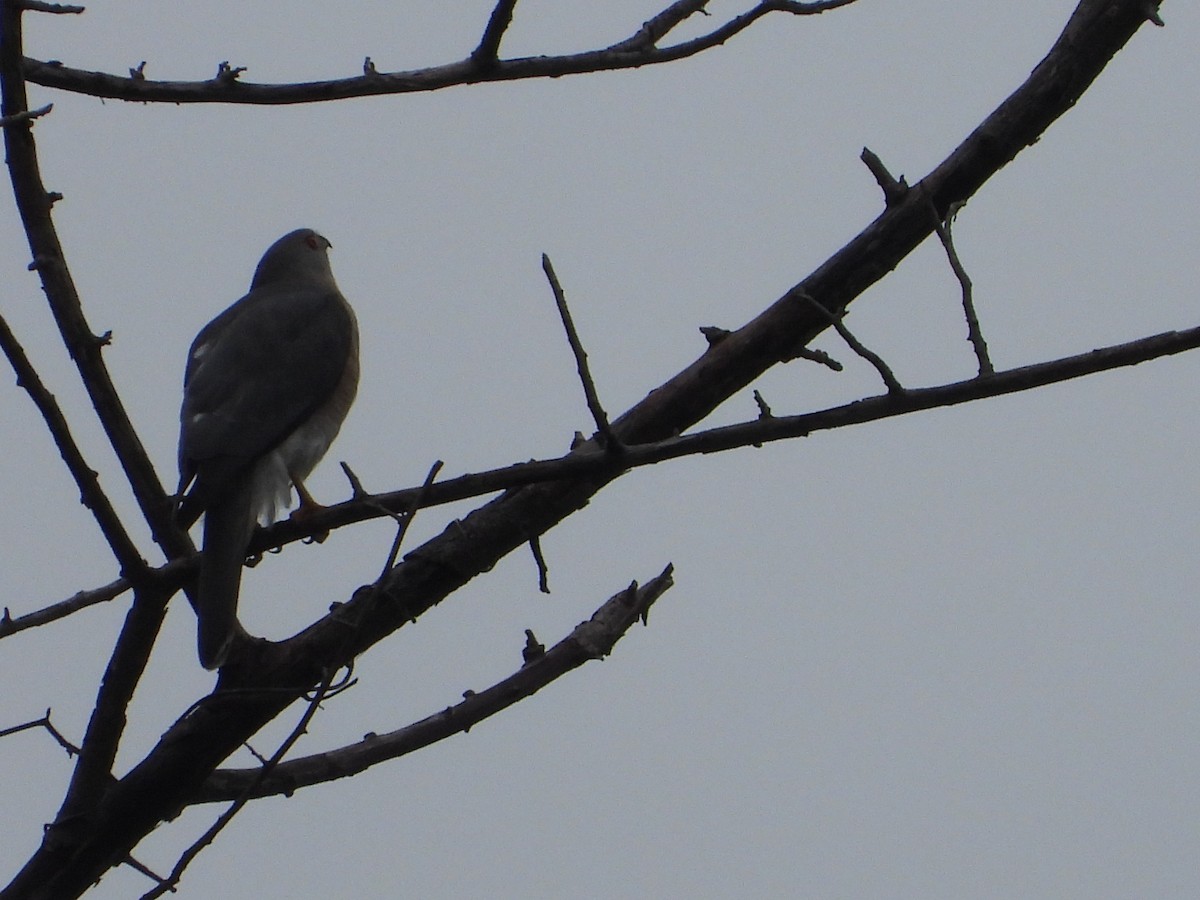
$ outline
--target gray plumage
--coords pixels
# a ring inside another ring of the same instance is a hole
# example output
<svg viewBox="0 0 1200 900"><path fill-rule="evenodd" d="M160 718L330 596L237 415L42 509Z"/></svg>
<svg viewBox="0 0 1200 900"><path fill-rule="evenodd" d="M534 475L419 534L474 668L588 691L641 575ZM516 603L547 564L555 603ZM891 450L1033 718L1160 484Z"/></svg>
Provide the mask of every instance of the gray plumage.
<svg viewBox="0 0 1200 900"><path fill-rule="evenodd" d="M209 670L223 665L240 630L236 613L242 566L256 521L268 524L289 504L292 485L305 497L302 483L331 444L355 396L358 378L358 335L354 314L336 286L328 261L329 241L310 229L301 229L284 236L269 248L258 265L249 292L201 330L190 349L185 373L179 448L180 520L188 526L204 513L203 548L197 591L199 661Z"/></svg>

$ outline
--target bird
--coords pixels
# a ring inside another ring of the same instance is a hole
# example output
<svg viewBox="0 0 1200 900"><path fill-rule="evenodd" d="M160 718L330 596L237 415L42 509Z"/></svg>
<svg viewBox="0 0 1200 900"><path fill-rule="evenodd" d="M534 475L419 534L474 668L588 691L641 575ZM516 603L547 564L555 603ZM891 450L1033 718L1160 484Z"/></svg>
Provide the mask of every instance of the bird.
<svg viewBox="0 0 1200 900"><path fill-rule="evenodd" d="M269 524L290 505L292 486L300 499L296 516L318 507L303 483L333 442L355 398L359 377L359 336L355 314L336 284L329 262L330 241L315 231L304 227L286 234L268 248L255 269L249 292L206 325L191 344L185 368L178 451L179 481L177 519L186 529L204 514L198 579L193 600L198 620L198 656L203 667L212 671L224 665L243 630L236 616L242 568L256 523Z"/></svg>

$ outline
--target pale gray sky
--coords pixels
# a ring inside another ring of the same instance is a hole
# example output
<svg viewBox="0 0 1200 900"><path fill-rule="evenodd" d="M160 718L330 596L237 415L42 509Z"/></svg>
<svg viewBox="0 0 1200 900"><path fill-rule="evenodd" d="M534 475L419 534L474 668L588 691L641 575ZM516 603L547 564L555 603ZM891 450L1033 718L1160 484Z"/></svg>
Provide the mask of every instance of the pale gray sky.
<svg viewBox="0 0 1200 900"><path fill-rule="evenodd" d="M523 551L361 659L358 686L320 714L296 752L311 753L416 720L513 671L528 627L555 642L613 591L675 563L676 585L615 651L473 731L354 779L251 806L186 873L181 897L524 897L1100 898L1192 896L1200 893L1200 732L1193 390L1200 361L1194 353L1041 391L633 473L543 539L554 595L539 595L533 563ZM447 475L558 453L590 422L538 260L553 257L610 412L622 411L703 351L697 325L742 325L876 216L882 198L857 154L865 144L913 181L942 159L1038 63L1075 5L1069 0L862 2L813 19L774 17L697 59L651 69L292 108L142 106L34 90L56 109L36 127L46 185L66 195L55 217L93 326L115 333L106 358L165 481L172 481L182 360L195 330L245 291L259 254L285 230L312 225L333 240L333 267L362 324L364 373L358 404L310 487L329 502L348 493L335 461L346 459L372 490L414 485L439 457ZM997 366L1013 366L1194 324L1200 9L1165 2L1166 29L1144 28L1078 106L970 201L955 230ZM459 59L476 43L490 3L182 4L131 2L95 5L82 17L30 17L29 54L118 73L146 59L149 78L205 79L226 59L260 82L351 76L367 54L385 71ZM0 390L3 600L16 615L112 579L116 568L32 407L8 377ZM928 243L854 305L848 324L912 386L955 380L973 372L954 280L937 245ZM78 740L125 608L117 602L2 642L0 726L53 712L57 725ZM392 529L370 524L267 560L244 579L242 615L252 632L284 638L379 571ZM1 302L131 522L137 516L50 325L8 192L0 192ZM29 856L60 801L71 765L44 735L0 740L0 868L6 877ZM135 704L121 765L131 765L213 680L195 661L193 613L177 600ZM552 53L605 45L627 35L660 4L622 0L596 5L524 0L503 53ZM876 375L830 335L817 343L848 364L842 375L796 361L756 384L777 414L805 411L879 392ZM158 830L136 854L164 872L220 810L206 806ZM128 868L108 874L94 897L133 898L151 885ZM419 515L413 542L437 532L465 507ZM749 390L715 414L713 423L754 417ZM265 751L292 727L294 711L255 746ZM747 4L711 3L717 16Z"/></svg>

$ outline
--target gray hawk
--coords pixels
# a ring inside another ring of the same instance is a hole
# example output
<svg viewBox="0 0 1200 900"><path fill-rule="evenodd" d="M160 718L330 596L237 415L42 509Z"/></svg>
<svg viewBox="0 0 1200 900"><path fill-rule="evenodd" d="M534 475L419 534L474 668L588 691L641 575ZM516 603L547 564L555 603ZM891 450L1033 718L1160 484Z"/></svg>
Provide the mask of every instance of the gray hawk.
<svg viewBox="0 0 1200 900"><path fill-rule="evenodd" d="M242 630L236 615L241 573L256 522L270 524L290 504L291 488L296 487L301 511L314 503L302 484L333 441L355 397L359 377L358 332L354 313L336 285L328 260L329 241L311 229L300 229L283 236L265 252L255 271L248 293L205 326L191 345L185 371L179 447L179 520L187 527L204 514L202 554L195 598L200 663L209 670L222 667Z"/></svg>

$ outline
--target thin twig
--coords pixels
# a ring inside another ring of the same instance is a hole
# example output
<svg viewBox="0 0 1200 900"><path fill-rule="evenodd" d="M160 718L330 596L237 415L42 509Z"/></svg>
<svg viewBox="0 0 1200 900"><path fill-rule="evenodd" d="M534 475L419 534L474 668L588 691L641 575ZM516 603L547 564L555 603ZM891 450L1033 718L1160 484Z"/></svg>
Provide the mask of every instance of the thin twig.
<svg viewBox="0 0 1200 900"><path fill-rule="evenodd" d="M678 0L664 10L647 20L634 35L608 48L608 50L622 52L637 52L656 47L659 41L682 22L698 12L709 14L703 9L710 0Z"/></svg>
<svg viewBox="0 0 1200 900"><path fill-rule="evenodd" d="M66 752L69 757L79 756L81 749L66 739L51 722L51 710L48 709L42 718L11 727L0 729L0 738L5 737L23 731L41 727L46 730Z"/></svg>
<svg viewBox="0 0 1200 900"><path fill-rule="evenodd" d="M827 352L815 348L805 347L801 347L796 352L796 357L818 363L836 372L841 372L844 368L843 364L829 355Z"/></svg>
<svg viewBox="0 0 1200 900"><path fill-rule="evenodd" d="M17 377L17 382L28 394L41 415L67 467L80 491L82 502L93 514L123 573L134 580L147 571L147 566L107 495L100 486L97 472L87 462L74 438L66 418L53 395L46 387L4 318L0 315L0 347L8 359Z"/></svg>
<svg viewBox="0 0 1200 900"><path fill-rule="evenodd" d="M441 460L436 460L428 472L425 480L412 499L411 505L398 521L397 531L387 561L384 566L379 577L381 581L395 565L405 536L423 500L425 494L433 483L438 473L444 464Z"/></svg>
<svg viewBox="0 0 1200 900"><path fill-rule="evenodd" d="M32 612L13 617L6 606L0 616L0 639L30 628L37 627L65 617L96 604L110 601L130 590L132 586L128 578L120 578L98 588L79 592L71 597ZM155 571L156 577L163 576L172 581L190 565L190 560L176 560Z"/></svg>
<svg viewBox="0 0 1200 900"><path fill-rule="evenodd" d="M876 369L891 394L902 394L905 390L885 361L858 340L844 323L842 315L827 309L809 294L801 294L800 296L826 316L839 335L855 353L868 362Z"/></svg>
<svg viewBox="0 0 1200 900"><path fill-rule="evenodd" d="M311 698L304 713L296 726L271 757L259 768L257 776L210 827L181 856L167 878L161 880L156 887L142 896L139 900L152 900L175 888L186 868L197 855L214 841L217 836L249 801L253 792L279 764L285 755L306 731L307 727L326 696L336 672L329 671Z"/></svg>
<svg viewBox="0 0 1200 900"><path fill-rule="evenodd" d="M160 885L167 885L167 889L173 892L175 887L167 884L166 879L156 873L130 855L125 857L121 862Z"/></svg>
<svg viewBox="0 0 1200 900"><path fill-rule="evenodd" d="M575 358L586 401L602 440L605 450L611 453L619 452L622 444L610 425L607 415L602 406L587 361L587 356L574 325L563 291L548 255L542 254L542 267L551 287L560 316L573 354Z"/></svg>
<svg viewBox="0 0 1200 900"><path fill-rule="evenodd" d="M979 377L985 377L994 374L994 367L989 355L988 348L980 327L973 301L973 286L970 278L957 253L953 240L951 231L953 218L965 203L956 203L951 206L944 220L938 214L931 201L930 206L934 219L935 230L944 248L951 267L961 287L962 305L968 329L968 338L971 343L977 360Z"/></svg>

